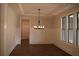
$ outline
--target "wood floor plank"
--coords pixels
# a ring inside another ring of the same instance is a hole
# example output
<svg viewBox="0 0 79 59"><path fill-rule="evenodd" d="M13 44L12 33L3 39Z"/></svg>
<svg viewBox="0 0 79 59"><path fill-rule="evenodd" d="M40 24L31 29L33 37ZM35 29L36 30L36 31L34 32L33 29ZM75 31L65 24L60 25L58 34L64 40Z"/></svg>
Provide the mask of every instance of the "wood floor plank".
<svg viewBox="0 0 79 59"><path fill-rule="evenodd" d="M17 45L15 49L11 52L10 56L69 56L71 55L67 53L55 46L56 45L50 44L41 44L29 45L28 40L23 40L21 44L22 45Z"/></svg>

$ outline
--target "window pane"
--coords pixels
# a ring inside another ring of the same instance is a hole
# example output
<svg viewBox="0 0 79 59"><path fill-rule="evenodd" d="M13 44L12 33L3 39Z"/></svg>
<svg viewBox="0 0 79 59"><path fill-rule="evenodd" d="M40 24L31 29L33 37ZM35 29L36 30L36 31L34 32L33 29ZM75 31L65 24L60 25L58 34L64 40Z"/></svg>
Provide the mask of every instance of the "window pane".
<svg viewBox="0 0 79 59"><path fill-rule="evenodd" d="M70 15L69 18L69 29L73 29L74 27L74 15Z"/></svg>
<svg viewBox="0 0 79 59"><path fill-rule="evenodd" d="M79 29L79 12L78 14L78 31Z"/></svg>
<svg viewBox="0 0 79 59"><path fill-rule="evenodd" d="M66 17L64 17L66 16L62 17L62 29L66 29Z"/></svg>
<svg viewBox="0 0 79 59"><path fill-rule="evenodd" d="M78 46L79 44L79 12L77 18L78 16Z"/></svg>
<svg viewBox="0 0 79 59"><path fill-rule="evenodd" d="M79 44L79 29L78 31L78 46Z"/></svg>
<svg viewBox="0 0 79 59"><path fill-rule="evenodd" d="M70 15L69 18L69 43L72 43L73 45L74 37L74 29L73 31L74 27L74 15Z"/></svg>
<svg viewBox="0 0 79 59"><path fill-rule="evenodd" d="M62 30L62 37L63 41L66 41L67 37L66 30Z"/></svg>
<svg viewBox="0 0 79 59"><path fill-rule="evenodd" d="M73 44L74 38L74 30L69 30L69 42Z"/></svg>
<svg viewBox="0 0 79 59"><path fill-rule="evenodd" d="M66 41L67 36L66 31L66 17L64 17L66 16L62 17L62 36L61 36L63 41Z"/></svg>

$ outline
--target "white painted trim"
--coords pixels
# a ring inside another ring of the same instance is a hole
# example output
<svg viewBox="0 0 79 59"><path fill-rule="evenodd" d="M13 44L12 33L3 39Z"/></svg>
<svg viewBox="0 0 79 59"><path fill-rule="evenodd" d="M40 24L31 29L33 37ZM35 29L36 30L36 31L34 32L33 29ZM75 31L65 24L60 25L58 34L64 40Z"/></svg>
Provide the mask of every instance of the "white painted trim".
<svg viewBox="0 0 79 59"><path fill-rule="evenodd" d="M6 37L6 33L7 23L6 25L7 18L7 10L8 4L2 4L1 7L1 55L7 56L7 42ZM6 26L6 29L5 27Z"/></svg>
<svg viewBox="0 0 79 59"><path fill-rule="evenodd" d="M24 14L24 10L21 3L18 3L19 8L21 12L21 14Z"/></svg>

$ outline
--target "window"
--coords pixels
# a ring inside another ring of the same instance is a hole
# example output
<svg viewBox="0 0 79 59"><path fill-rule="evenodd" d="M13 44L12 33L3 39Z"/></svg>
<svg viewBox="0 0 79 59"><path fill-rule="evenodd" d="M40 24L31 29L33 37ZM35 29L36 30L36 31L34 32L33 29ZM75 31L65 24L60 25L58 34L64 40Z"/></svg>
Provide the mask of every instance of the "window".
<svg viewBox="0 0 79 59"><path fill-rule="evenodd" d="M66 31L66 16L64 16L64 18L63 16L61 20L62 22L62 26L61 24L62 28L62 40L65 41L66 41L67 38L66 34L67 36Z"/></svg>
<svg viewBox="0 0 79 59"><path fill-rule="evenodd" d="M78 20L77 24L78 22L77 26L78 28L77 27L78 31L78 37L77 35L78 39L78 46L79 44L79 12L77 16L77 22Z"/></svg>
<svg viewBox="0 0 79 59"><path fill-rule="evenodd" d="M69 24L68 22L69 28L68 27L69 30L69 43L72 43L73 45L74 39L74 15L69 15L69 20L68 18L69 22L68 20Z"/></svg>
<svg viewBox="0 0 79 59"><path fill-rule="evenodd" d="M74 46L78 46L77 45L79 46L79 11L78 13L72 14L67 17L69 18L64 17L66 16L62 17L61 22L62 33L61 31L62 34L62 40L65 42L72 44L74 44ZM75 16L75 17L74 18L74 16Z"/></svg>

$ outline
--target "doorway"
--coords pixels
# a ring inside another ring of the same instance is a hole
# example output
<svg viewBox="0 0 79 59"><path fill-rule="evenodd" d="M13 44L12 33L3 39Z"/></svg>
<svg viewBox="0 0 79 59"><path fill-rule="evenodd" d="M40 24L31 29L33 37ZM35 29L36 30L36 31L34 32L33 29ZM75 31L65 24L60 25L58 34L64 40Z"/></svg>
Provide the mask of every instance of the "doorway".
<svg viewBox="0 0 79 59"><path fill-rule="evenodd" d="M28 46L29 44L29 26L30 28L29 24L29 20L24 19L26 20L21 20L21 45L24 46Z"/></svg>

